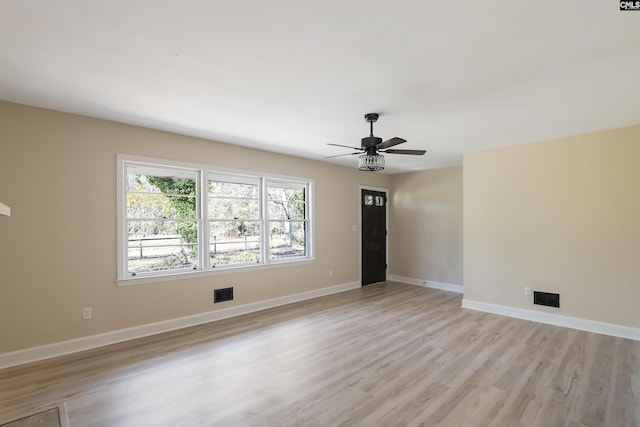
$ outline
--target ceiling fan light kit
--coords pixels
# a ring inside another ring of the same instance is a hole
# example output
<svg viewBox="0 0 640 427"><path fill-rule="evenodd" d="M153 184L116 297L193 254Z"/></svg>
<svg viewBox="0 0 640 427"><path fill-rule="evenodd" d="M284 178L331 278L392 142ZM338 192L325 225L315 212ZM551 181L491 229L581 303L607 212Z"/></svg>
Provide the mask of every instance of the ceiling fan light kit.
<svg viewBox="0 0 640 427"><path fill-rule="evenodd" d="M353 149L358 151L341 155L329 156L328 158L359 154L358 169L362 171L380 171L384 169L385 163L384 155L378 153L414 155L424 155L427 150L406 150L390 149L388 148L407 142L403 138L395 137L383 142L382 139L373 135L373 123L378 120L380 114L374 113L368 113L364 116L366 121L370 124L370 136L361 139L361 147L353 147L337 144L327 144L330 145Z"/></svg>
<svg viewBox="0 0 640 427"><path fill-rule="evenodd" d="M384 157L379 154L368 155L370 154L364 154L359 156L359 160L358 169L362 171L379 171L384 169L385 161Z"/></svg>

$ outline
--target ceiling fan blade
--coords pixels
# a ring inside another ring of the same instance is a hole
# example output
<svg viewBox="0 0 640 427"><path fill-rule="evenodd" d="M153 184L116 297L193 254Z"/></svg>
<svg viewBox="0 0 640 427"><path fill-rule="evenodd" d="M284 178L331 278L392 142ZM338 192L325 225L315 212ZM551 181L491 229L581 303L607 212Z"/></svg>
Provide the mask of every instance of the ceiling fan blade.
<svg viewBox="0 0 640 427"><path fill-rule="evenodd" d="M426 152L426 150L412 150L394 149L391 149L383 151L384 153L393 154L399 154L418 155L424 155Z"/></svg>
<svg viewBox="0 0 640 427"><path fill-rule="evenodd" d="M333 158L338 157L345 156L349 155L362 154L362 152L354 152L352 153L348 153L336 155L324 157L324 158L328 159L329 158Z"/></svg>
<svg viewBox="0 0 640 427"><path fill-rule="evenodd" d="M328 143L327 145L342 147L347 148L358 150L362 150L365 151L362 148L358 147L354 147L338 144Z"/></svg>
<svg viewBox="0 0 640 427"><path fill-rule="evenodd" d="M400 144L407 142L403 139L398 137L394 137L377 145L378 150L379 149L384 149Z"/></svg>

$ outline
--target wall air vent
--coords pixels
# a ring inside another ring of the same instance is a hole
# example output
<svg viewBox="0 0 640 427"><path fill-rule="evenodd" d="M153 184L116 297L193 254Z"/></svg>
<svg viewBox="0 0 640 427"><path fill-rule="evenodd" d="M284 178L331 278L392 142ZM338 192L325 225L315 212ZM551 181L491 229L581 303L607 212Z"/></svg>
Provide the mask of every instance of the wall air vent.
<svg viewBox="0 0 640 427"><path fill-rule="evenodd" d="M233 295L233 287L228 287L230 288L226 288L218 289L214 290L214 303L216 303L226 301L233 300L234 296Z"/></svg>
<svg viewBox="0 0 640 427"><path fill-rule="evenodd" d="M559 294L555 293L542 292L538 291L534 291L534 304L547 306L559 308Z"/></svg>

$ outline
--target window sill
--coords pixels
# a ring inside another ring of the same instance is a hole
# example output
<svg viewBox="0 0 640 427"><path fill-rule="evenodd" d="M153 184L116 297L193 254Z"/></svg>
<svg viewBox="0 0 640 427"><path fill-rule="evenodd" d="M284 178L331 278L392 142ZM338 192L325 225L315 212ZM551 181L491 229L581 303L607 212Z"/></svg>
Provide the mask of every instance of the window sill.
<svg viewBox="0 0 640 427"><path fill-rule="evenodd" d="M115 280L118 286L132 286L160 282L192 279L200 277L204 277L225 274L231 274L255 271L256 270L297 266L314 263L316 258L305 257L294 261L275 261L268 264L247 265L228 267L220 267L205 271L200 270L196 271L179 272L156 275L133 277L119 278Z"/></svg>

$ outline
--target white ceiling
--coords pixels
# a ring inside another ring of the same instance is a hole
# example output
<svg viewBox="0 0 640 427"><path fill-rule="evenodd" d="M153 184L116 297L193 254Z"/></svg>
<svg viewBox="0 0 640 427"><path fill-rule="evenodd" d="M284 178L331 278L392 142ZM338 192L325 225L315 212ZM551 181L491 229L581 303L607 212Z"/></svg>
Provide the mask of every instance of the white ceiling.
<svg viewBox="0 0 640 427"><path fill-rule="evenodd" d="M386 155L388 173L459 165L464 152L640 123L640 12L619 12L617 0L522 0L446 1L370 0L366 1L120 0L0 0L0 99L317 159L350 151L325 145L330 142L358 147L369 128L362 115L369 112L382 113L374 133L385 140L396 135L408 140L403 149L429 149L425 157ZM327 160L340 164L356 166L356 155Z"/></svg>

